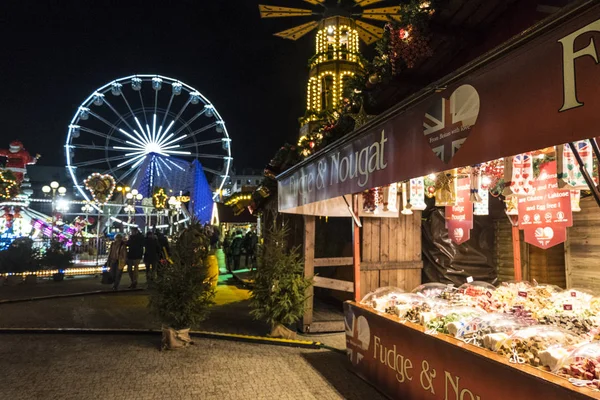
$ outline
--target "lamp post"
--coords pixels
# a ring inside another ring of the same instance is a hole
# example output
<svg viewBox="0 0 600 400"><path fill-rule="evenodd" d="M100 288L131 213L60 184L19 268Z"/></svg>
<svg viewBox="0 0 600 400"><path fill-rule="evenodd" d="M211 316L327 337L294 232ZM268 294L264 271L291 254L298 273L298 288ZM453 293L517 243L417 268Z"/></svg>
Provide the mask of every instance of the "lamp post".
<svg viewBox="0 0 600 400"><path fill-rule="evenodd" d="M170 235L174 234L173 233L173 214L176 213L178 214L181 207L181 203L175 196L171 196L168 201L168 204L171 211L170 212Z"/></svg>
<svg viewBox="0 0 600 400"><path fill-rule="evenodd" d="M64 196L67 190L63 187L56 181L52 181L49 185L42 186L42 192L46 195L51 197L52 213L52 217L51 236L50 240L52 243L54 236L55 221L56 205L56 200L57 194L60 196Z"/></svg>
<svg viewBox="0 0 600 400"><path fill-rule="evenodd" d="M85 233L88 233L88 215L93 211L93 207L91 206L89 202L86 201L84 205L81 209L85 214L85 222L86 220L85 229Z"/></svg>
<svg viewBox="0 0 600 400"><path fill-rule="evenodd" d="M126 194L127 203L128 203L125 209L128 215L128 230L131 231L132 217L135 213L136 207L135 209L136 201L141 201L143 198L142 193L141 195L136 188Z"/></svg>

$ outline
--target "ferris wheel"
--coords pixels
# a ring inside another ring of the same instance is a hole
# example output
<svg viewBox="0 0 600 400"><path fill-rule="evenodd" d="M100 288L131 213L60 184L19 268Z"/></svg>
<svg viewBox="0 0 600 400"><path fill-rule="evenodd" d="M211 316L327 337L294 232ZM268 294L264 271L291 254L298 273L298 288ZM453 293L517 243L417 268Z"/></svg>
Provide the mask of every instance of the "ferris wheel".
<svg viewBox="0 0 600 400"><path fill-rule="evenodd" d="M78 108L69 125L65 146L66 166L78 191L85 199L90 200L83 183L90 171L112 175L118 184L128 184L132 187L147 176L161 176L173 189L182 190L168 180L176 173L185 174L187 165L197 161L214 191L213 200L217 197L227 180L232 160L231 153L231 142L224 121L212 103L196 89L178 80L158 75L134 75L117 79L95 90Z"/></svg>

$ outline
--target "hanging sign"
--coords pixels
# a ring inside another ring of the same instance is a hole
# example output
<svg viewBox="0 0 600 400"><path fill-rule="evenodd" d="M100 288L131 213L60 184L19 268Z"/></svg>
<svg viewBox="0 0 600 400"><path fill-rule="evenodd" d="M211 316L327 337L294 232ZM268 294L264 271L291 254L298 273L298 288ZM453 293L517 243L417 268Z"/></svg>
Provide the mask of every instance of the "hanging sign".
<svg viewBox="0 0 600 400"><path fill-rule="evenodd" d="M456 244L461 244L470 239L470 232L473 227L473 206L470 200L470 178L461 178L457 180L457 195L456 197L457 205L453 206L446 206L445 210L446 220L446 227L448 231L449 238Z"/></svg>
<svg viewBox="0 0 600 400"><path fill-rule="evenodd" d="M559 187L566 187L576 189L589 190L588 186L572 151L569 144L565 144L557 146L557 154ZM591 175L593 172L593 162L592 151L590 143L588 140L582 140L574 143L583 162L587 170Z"/></svg>
<svg viewBox="0 0 600 400"><path fill-rule="evenodd" d="M474 204L474 215L482 216L486 216L489 215L489 194L488 190L484 189L479 189L478 192L481 199L481 201L476 203L472 203Z"/></svg>
<svg viewBox="0 0 600 400"><path fill-rule="evenodd" d="M572 226L571 191L558 189L556 166L556 161L552 161L540 166L540 176L533 182L534 192L529 195L519 198L519 227L525 231L525 241L530 244L545 249L566 241L566 228Z"/></svg>
<svg viewBox="0 0 600 400"><path fill-rule="evenodd" d="M424 189L425 191L424 182L424 177L420 177L416 178L410 180L410 202L412 210L426 210L425 196Z"/></svg>

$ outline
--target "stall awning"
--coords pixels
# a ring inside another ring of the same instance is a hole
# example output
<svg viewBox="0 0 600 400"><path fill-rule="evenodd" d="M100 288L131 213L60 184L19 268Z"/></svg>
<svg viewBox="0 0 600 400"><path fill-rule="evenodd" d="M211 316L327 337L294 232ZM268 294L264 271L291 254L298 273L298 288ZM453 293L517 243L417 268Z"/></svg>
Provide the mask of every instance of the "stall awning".
<svg viewBox="0 0 600 400"><path fill-rule="evenodd" d="M340 205L339 213L348 210L341 196L453 168L466 166L559 144L600 136L600 31L600 6L597 1L581 1L551 19L533 28L413 96L359 130L343 138L278 176L279 210L283 212L300 213L311 208L313 216L316 210L331 210L333 206L327 207L306 205L329 200L328 204Z"/></svg>

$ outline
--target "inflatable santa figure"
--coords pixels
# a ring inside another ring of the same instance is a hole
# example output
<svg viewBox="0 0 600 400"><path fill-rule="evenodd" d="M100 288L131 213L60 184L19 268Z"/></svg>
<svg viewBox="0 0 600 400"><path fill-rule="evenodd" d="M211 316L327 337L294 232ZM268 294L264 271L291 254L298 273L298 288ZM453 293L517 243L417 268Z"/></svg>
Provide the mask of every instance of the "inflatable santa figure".
<svg viewBox="0 0 600 400"><path fill-rule="evenodd" d="M0 149L0 157L3 157L7 159L5 168L13 172L19 184L23 183L26 173L26 166L35 164L40 156L38 154L34 157L25 149L20 141L14 140L9 145L9 149Z"/></svg>

